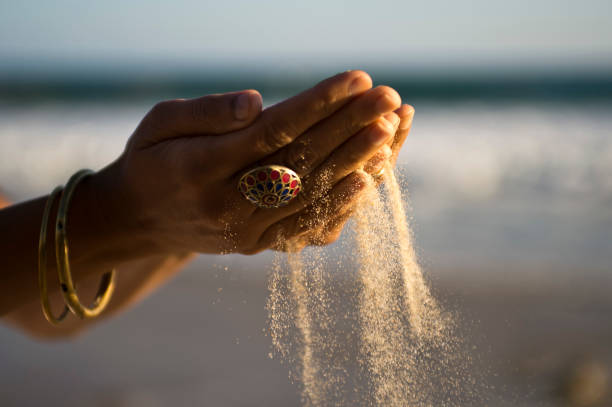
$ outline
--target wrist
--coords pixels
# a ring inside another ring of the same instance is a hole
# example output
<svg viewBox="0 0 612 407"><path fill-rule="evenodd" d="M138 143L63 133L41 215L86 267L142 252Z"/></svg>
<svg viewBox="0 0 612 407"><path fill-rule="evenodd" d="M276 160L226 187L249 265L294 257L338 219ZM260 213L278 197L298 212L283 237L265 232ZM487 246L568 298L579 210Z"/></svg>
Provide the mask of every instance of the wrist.
<svg viewBox="0 0 612 407"><path fill-rule="evenodd" d="M144 228L135 221L136 217L131 213L132 209L125 200L126 196L121 187L117 161L96 173L84 179L77 188L69 209L69 235L71 250L71 261L77 264L103 264L108 268L113 268L124 262L161 253L159 249L149 237Z"/></svg>

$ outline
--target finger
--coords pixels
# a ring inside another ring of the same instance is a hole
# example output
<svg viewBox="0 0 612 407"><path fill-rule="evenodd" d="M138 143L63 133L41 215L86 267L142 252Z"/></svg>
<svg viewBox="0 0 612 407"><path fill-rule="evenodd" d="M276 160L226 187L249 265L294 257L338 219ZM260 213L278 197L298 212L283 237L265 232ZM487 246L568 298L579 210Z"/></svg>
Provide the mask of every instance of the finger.
<svg viewBox="0 0 612 407"><path fill-rule="evenodd" d="M364 171L372 175L373 175L381 171L384 166L385 161L390 158L392 153L391 146L393 144L395 137L390 137L387 141L383 147L369 159L363 167ZM397 135L399 124L400 126L400 118L395 112L391 112L384 115L383 117L392 124L395 130L395 134Z"/></svg>
<svg viewBox="0 0 612 407"><path fill-rule="evenodd" d="M332 218L329 222L309 235L307 243L311 245L322 246L331 244L338 240L346 223L355 212L355 205L353 204L348 207L345 211Z"/></svg>
<svg viewBox="0 0 612 407"><path fill-rule="evenodd" d="M367 175L360 171L349 175L340 182L328 193L326 197L315 205L309 207L282 219L268 227L262 235L257 244L259 248L263 249L276 246L279 241L284 242L288 240L295 240L307 234L308 232L323 226L330 216L330 214L346 212L356 201L369 182ZM276 249L283 249L282 245Z"/></svg>
<svg viewBox="0 0 612 407"><path fill-rule="evenodd" d="M401 148L403 145L410 131L412 124L415 111L413 107L409 105L404 104L400 108L396 110L396 114L400 117L400 123L395 137L391 146L393 153L390 160L391 164L395 165Z"/></svg>
<svg viewBox="0 0 612 407"><path fill-rule="evenodd" d="M292 214L300 211L323 196L338 182L359 168L384 145L388 138L392 137L395 130L391 124L383 118L381 118L354 136L339 148L320 166L315 171L302 181L302 191L286 206L270 211L263 209L256 210L252 216L263 222L274 222Z"/></svg>
<svg viewBox="0 0 612 407"><path fill-rule="evenodd" d="M397 135L397 131L399 128L400 123L401 125L401 120L399 116L396 112L392 112L385 114L383 117L390 122L391 122L396 130L396 137ZM387 142L387 146L391 147L395 139L395 137L391 137ZM397 110L401 109L401 106L400 106Z"/></svg>
<svg viewBox="0 0 612 407"><path fill-rule="evenodd" d="M373 156L364 167L364 170L374 178L376 184L379 185L383 180L382 174L383 174L386 162L390 162L392 166L395 165L399 151L409 131L409 123L412 117L411 107L407 105L404 105L394 112L397 122L395 136L389 139L385 147L390 147L387 149L382 149ZM402 125L402 120L399 115L402 115L404 131L401 129ZM391 150L395 147L395 151ZM388 119L393 120L393 118Z"/></svg>
<svg viewBox="0 0 612 407"><path fill-rule="evenodd" d="M304 185L314 185L318 190L314 193L301 192L289 206L277 209L273 213L268 209L259 209L242 197L237 189L230 190L226 195L234 211L258 217L260 221L265 222L272 216L275 221L298 211L309 205L309 199L315 199L330 189L333 184L361 166L367 166L366 161L374 155L379 147L382 151L382 157L375 160L375 165L367 169L367 173L374 174L380 170L384 164L383 158L388 160L388 140L393 140L390 136L396 132L399 121L396 114L392 113L388 117L396 123L392 124L382 118L354 136L339 149L334 159L329 162L324 170L320 171L316 181L304 182ZM370 133L373 138L380 136L388 138L387 142L378 141L379 144L370 144L377 141L369 139L366 133ZM342 169L341 175L331 179L330 176L336 168ZM231 184L236 184L241 174L237 174ZM307 195L312 195L308 200Z"/></svg>
<svg viewBox="0 0 612 407"><path fill-rule="evenodd" d="M310 173L330 155L335 149L360 130L377 119L384 114L392 124L399 124L400 119L393 111L401 105L401 99L399 95L394 89L384 86L380 86L366 92L340 109L333 115L315 125L283 149L263 160L262 164L281 164L287 166L297 172L302 177Z"/></svg>
<svg viewBox="0 0 612 407"><path fill-rule="evenodd" d="M355 204L356 200L353 200L352 203L345 208L342 213L334 216L327 222L321 226L309 231L303 235L302 234L291 240L291 245L281 245L275 248L275 250L290 251L300 251L305 247L309 245L316 246L325 246L333 243L338 240L347 221L348 221L355 211Z"/></svg>
<svg viewBox="0 0 612 407"><path fill-rule="evenodd" d="M193 99L181 99L161 102L154 106L143 120L143 124L155 130L153 142L158 142L168 138L172 138L177 136L222 134L243 128L253 122L261 112L262 106L262 99L260 94L252 89L238 92L210 95Z"/></svg>
<svg viewBox="0 0 612 407"><path fill-rule="evenodd" d="M279 240L276 244L270 247L272 250L279 251L294 253L301 252L309 243L307 237L298 237L288 240L282 240L284 239Z"/></svg>
<svg viewBox="0 0 612 407"><path fill-rule="evenodd" d="M384 166L386 161L391 157L393 153L391 149L387 143L381 147L381 149L374 154L366 163L363 168L365 172L371 175L375 175L381 171ZM390 138L391 141L394 138Z"/></svg>
<svg viewBox="0 0 612 407"><path fill-rule="evenodd" d="M314 182L322 182L316 180L322 178L328 178L331 186L352 172L366 165L369 160L380 151L384 151L388 147L386 144L388 140L392 138L396 130L390 122L383 118L377 121L352 138L334 152L313 174ZM307 182L305 188L309 188L309 182Z"/></svg>
<svg viewBox="0 0 612 407"><path fill-rule="evenodd" d="M224 144L226 149L234 158L233 162L242 164L237 168L242 167L273 153L293 141L301 134L313 125L331 115L356 96L371 88L372 84L371 78L364 71L348 71L328 79L292 98L266 109L253 127L232 137Z"/></svg>
<svg viewBox="0 0 612 407"><path fill-rule="evenodd" d="M346 205L344 209L334 216L320 228L308 234L307 244L320 246L331 244L338 240L343 230L346 223L356 211L360 197L357 197L351 201L349 205Z"/></svg>

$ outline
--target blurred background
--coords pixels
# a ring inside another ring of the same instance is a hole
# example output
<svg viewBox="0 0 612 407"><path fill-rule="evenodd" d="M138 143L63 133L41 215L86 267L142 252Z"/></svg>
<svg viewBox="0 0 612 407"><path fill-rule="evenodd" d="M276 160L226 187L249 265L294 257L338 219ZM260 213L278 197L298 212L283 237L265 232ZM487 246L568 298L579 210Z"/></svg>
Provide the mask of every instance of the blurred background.
<svg viewBox="0 0 612 407"><path fill-rule="evenodd" d="M508 406L612 406L612 91L612 3L608 0L572 1L330 1L288 2L279 0L218 2L204 1L0 1L0 190L15 202L45 194L80 167L101 168L118 156L138 121L157 100L252 88L260 90L268 106L345 69L366 69L377 84L391 85L417 110L412 131L399 159L404 191L412 202L411 219L420 258L439 300L462 313L476 354L495 372L490 379ZM270 339L266 335L266 279L272 254L254 256L202 256L169 285L131 310L69 343L38 343L6 328L0 328L0 406L162 406L170 405L267 406L299 405L298 388L287 379L287 366L268 358Z"/></svg>

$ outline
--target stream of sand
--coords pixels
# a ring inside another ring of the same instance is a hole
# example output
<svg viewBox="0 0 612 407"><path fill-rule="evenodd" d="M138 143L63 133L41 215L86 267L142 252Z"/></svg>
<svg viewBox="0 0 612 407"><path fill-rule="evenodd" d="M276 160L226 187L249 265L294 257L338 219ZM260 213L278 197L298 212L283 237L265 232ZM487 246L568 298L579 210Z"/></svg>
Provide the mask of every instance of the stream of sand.
<svg viewBox="0 0 612 407"><path fill-rule="evenodd" d="M300 385L304 406L350 405L397 406L461 406L477 404L483 394L480 382L475 379L471 369L471 361L457 332L455 320L451 313L444 311L433 297L418 262L399 184L392 167L386 166L382 188L371 184L365 192L353 218L350 238L343 240L340 259L334 264L325 248L316 248L277 256L269 283L270 293L268 301L269 325L274 355L290 365L292 379Z"/></svg>

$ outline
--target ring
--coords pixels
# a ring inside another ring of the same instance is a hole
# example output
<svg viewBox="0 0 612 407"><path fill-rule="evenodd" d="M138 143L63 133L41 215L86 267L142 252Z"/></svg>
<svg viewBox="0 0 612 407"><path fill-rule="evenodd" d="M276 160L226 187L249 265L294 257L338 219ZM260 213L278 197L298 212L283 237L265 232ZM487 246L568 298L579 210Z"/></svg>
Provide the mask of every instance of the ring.
<svg viewBox="0 0 612 407"><path fill-rule="evenodd" d="M299 194L301 187L301 181L297 173L289 168L278 165L268 165L255 168L248 171L241 176L238 184L238 188L244 197L251 202L261 208L278 208L286 205Z"/></svg>

